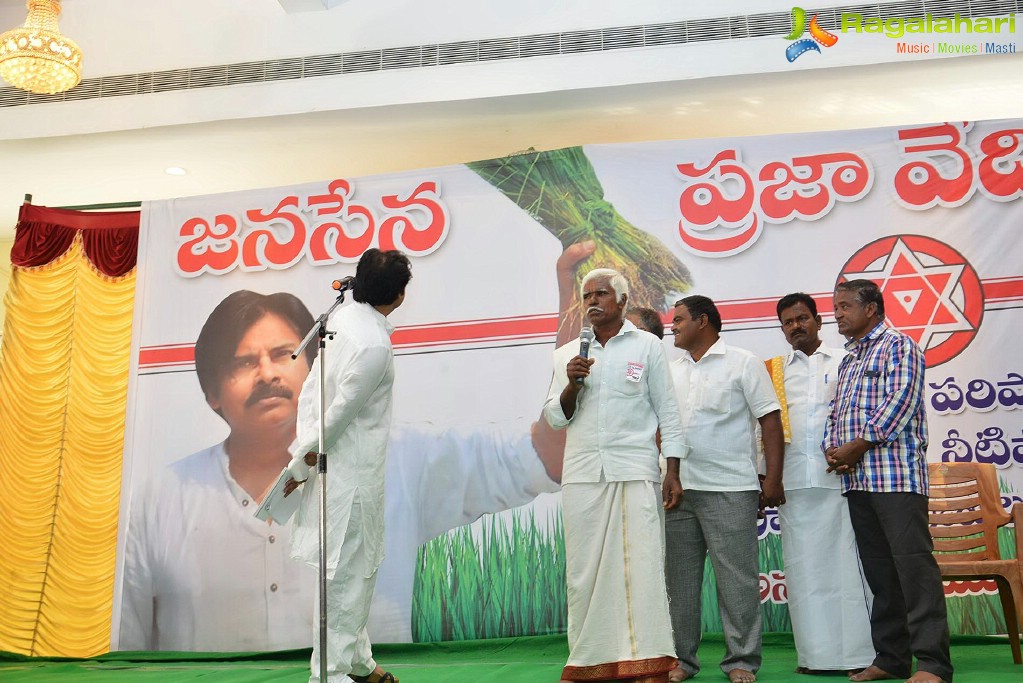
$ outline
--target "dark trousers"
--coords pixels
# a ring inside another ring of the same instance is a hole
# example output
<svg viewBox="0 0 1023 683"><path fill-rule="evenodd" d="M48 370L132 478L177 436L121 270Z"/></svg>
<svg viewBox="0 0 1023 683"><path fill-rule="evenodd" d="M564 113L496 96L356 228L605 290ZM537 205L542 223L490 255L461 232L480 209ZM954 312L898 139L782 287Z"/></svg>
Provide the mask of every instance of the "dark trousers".
<svg viewBox="0 0 1023 683"><path fill-rule="evenodd" d="M933 547L927 523L927 496L910 493L874 493L852 491L847 494L850 514L865 577L874 595L870 618L873 645L876 651L874 665L899 678L911 675L913 655L917 658L917 668L934 674L951 683L953 671L949 651L949 632L941 573L932 554Z"/></svg>

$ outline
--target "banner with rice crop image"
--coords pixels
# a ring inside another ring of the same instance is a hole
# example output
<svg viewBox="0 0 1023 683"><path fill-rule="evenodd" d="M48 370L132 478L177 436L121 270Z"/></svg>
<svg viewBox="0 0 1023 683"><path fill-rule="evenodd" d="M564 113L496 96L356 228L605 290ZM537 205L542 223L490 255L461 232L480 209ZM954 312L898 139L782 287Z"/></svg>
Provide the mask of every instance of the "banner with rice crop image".
<svg viewBox="0 0 1023 683"><path fill-rule="evenodd" d="M284 454L299 387L309 371L310 357L279 365L278 376L232 384L237 410L225 406L221 384L238 374L217 368L199 337L245 341L268 319L289 344L335 299L331 281L351 274L366 248L400 249L409 255L413 274L404 303L391 316L395 362L393 422L384 483L384 546L368 628L374 642L436 641L560 633L567 629L564 542L559 487L565 439L540 417L552 377L552 352L562 344L577 345L582 322L579 283L592 267L613 267L629 280L629 306L649 307L667 324L677 299L693 293L711 297L723 315L723 340L766 359L789 352L774 309L779 297L800 290L814 297L824 321L822 337L831 348L840 346L830 300L841 278L873 278L885 292L887 323L910 335L925 351L930 462L992 462L999 471L1004 506L1023 503L1023 365L1012 351L1023 332L1023 269L1016 228L1023 189L1023 120L996 120L773 136L579 146L361 178L344 176L297 186L147 202L142 211L112 647L121 649L253 651L308 646L315 600L315 570L289 559L290 526L253 519L265 483L246 469L275 448ZM768 632L790 629L778 513L769 508L757 524L763 624ZM993 582L948 583L949 622L956 633L997 633L1006 629ZM708 562L703 588L704 630L721 631L713 572ZM272 417L282 443L251 438ZM1011 557L1011 530L1002 529L1002 553ZM672 361L680 356L668 333L662 341ZM250 317L212 315L238 306Z"/></svg>

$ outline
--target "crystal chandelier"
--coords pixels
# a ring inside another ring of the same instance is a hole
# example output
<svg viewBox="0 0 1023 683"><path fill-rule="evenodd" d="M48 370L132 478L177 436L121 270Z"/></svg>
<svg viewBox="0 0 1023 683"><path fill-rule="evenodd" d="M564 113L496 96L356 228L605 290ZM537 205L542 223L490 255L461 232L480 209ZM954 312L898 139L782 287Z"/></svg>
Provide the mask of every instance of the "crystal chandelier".
<svg viewBox="0 0 1023 683"><path fill-rule="evenodd" d="M81 81L81 50L75 42L61 35L58 25L58 17L61 11L60 0L27 0L28 16L23 27L12 29L0 35L0 76L12 86L34 93L52 94L68 91Z"/></svg>

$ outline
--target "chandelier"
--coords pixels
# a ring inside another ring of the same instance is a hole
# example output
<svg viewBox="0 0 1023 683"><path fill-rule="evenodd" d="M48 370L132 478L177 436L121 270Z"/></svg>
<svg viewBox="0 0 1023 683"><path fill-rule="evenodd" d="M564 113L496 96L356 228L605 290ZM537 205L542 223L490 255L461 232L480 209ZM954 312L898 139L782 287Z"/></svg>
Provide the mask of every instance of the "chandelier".
<svg viewBox="0 0 1023 683"><path fill-rule="evenodd" d="M61 35L58 25L58 17L61 11L60 0L27 0L28 16L23 27L13 29L0 34L0 76L12 86L34 93L52 94L68 91L81 81L81 50L75 42Z"/></svg>

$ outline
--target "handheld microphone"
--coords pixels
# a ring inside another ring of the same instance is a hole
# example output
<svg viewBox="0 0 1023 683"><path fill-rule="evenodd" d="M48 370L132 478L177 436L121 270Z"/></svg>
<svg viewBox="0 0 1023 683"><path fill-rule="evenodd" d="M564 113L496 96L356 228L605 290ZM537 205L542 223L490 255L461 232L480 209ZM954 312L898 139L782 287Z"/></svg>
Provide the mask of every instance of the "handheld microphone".
<svg viewBox="0 0 1023 683"><path fill-rule="evenodd" d="M580 345L579 356L585 359L588 358L589 350L591 344L594 339L594 334L591 327L584 327L580 332ZM585 382L583 377L579 377L575 379L577 385L581 385Z"/></svg>
<svg viewBox="0 0 1023 683"><path fill-rule="evenodd" d="M334 280L331 285L333 289L342 292L347 291L353 287L355 277L351 276L347 276L339 280Z"/></svg>

